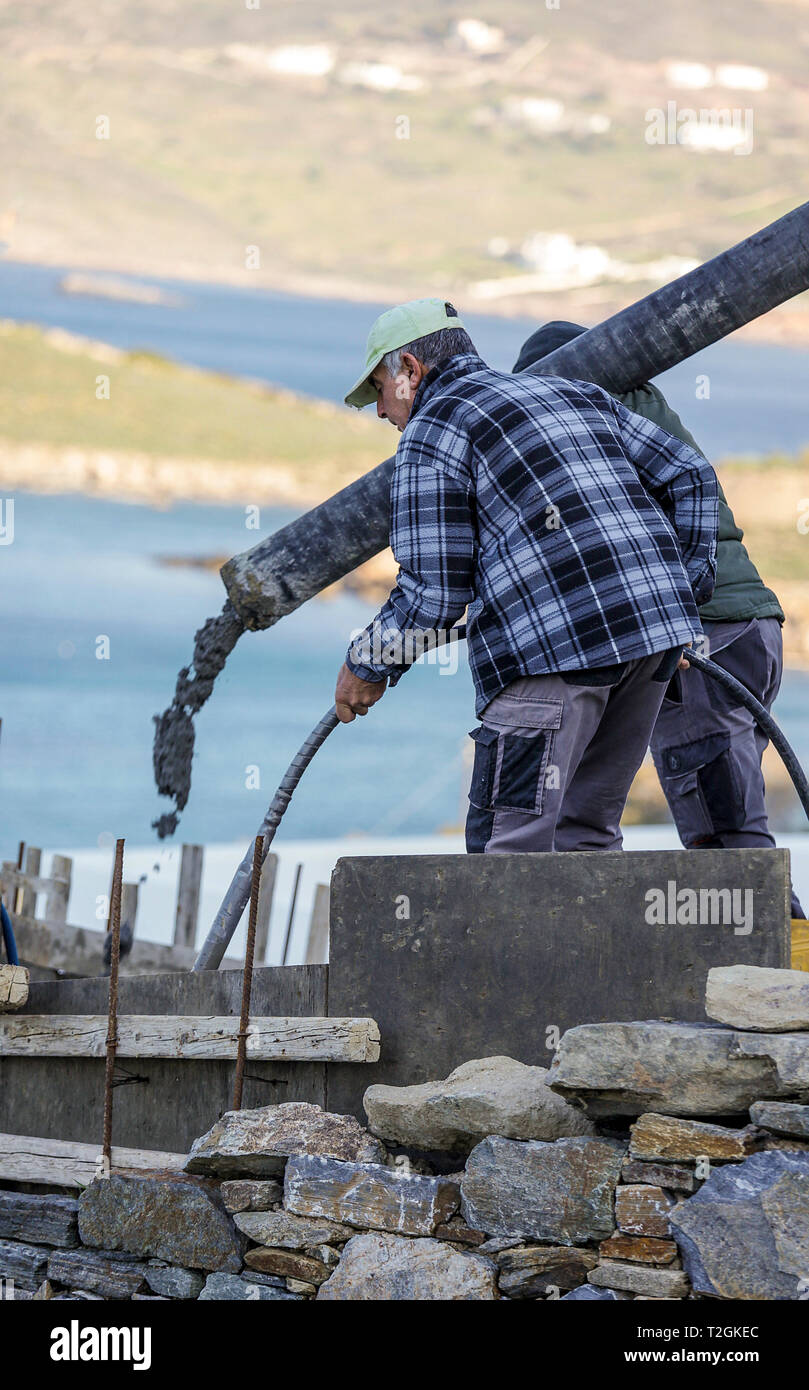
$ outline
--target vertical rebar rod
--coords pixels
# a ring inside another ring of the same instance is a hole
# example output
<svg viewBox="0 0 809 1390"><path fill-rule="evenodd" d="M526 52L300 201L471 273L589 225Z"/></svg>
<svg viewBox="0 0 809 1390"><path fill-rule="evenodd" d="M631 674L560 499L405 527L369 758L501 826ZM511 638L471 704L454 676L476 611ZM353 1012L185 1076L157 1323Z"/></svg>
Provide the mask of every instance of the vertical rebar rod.
<svg viewBox="0 0 809 1390"><path fill-rule="evenodd" d="M111 943L109 989L108 1020L104 1090L104 1108L102 1153L108 1174L111 1168L113 1079L117 1041L118 985L119 975L121 908L124 839L118 839L116 843L110 910Z"/></svg>
<svg viewBox="0 0 809 1390"><path fill-rule="evenodd" d="M236 1111L241 1110L252 985L252 980L261 875L264 853L264 836L260 834L255 837L253 857L250 907L245 952L240 1022L238 1037L237 1055L232 1109Z"/></svg>
<svg viewBox="0 0 809 1390"><path fill-rule="evenodd" d="M284 941L281 964L286 966L299 888L303 865L299 863L296 868L295 876L288 917Z"/></svg>
<svg viewBox="0 0 809 1390"><path fill-rule="evenodd" d="M18 914L23 890L17 884L14 888L10 896L11 900L10 904L11 910L15 916ZM21 872L23 868L25 849L25 842L21 840L18 845L17 868Z"/></svg>

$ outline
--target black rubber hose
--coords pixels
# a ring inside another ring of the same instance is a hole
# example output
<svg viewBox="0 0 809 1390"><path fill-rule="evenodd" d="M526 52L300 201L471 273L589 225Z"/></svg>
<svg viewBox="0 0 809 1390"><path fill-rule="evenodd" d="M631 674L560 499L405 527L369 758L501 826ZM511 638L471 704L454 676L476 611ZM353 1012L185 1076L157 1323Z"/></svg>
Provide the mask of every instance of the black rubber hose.
<svg viewBox="0 0 809 1390"><path fill-rule="evenodd" d="M691 665L707 674L730 693L743 706L751 713L761 729L768 737L779 754L788 772L805 813L809 820L809 784L797 756L778 725L766 709L744 685L718 664L687 648L683 653Z"/></svg>
<svg viewBox="0 0 809 1390"><path fill-rule="evenodd" d="M217 969L238 925L251 892L255 840L253 840L233 878L193 967L194 971ZM272 800L258 833L264 837L262 864L265 860L274 836L294 792L304 772L323 743L339 722L334 704L305 740L287 769Z"/></svg>
<svg viewBox="0 0 809 1390"><path fill-rule="evenodd" d="M745 686L717 664L687 648L685 654L690 664L716 680L748 710L781 756L809 820L809 783L794 751L777 724L765 708ZM253 840L235 874L193 967L194 971L217 969L234 934L250 896L253 858ZM339 722L335 706L332 706L309 735L290 764L274 796L258 833L264 836L263 863L281 820L304 772L323 743ZM446 643L466 639L466 626L461 624L452 628L446 636Z"/></svg>
<svg viewBox="0 0 809 1390"><path fill-rule="evenodd" d="M227 891L210 930L193 966L194 971L217 969L234 934L250 896L255 838L247 851ZM334 704L308 736L290 764L274 796L258 833L264 836L263 864L277 829L300 779L316 753L339 722ZM444 646L466 638L466 625L458 625L444 634Z"/></svg>
<svg viewBox="0 0 809 1390"><path fill-rule="evenodd" d="M0 922L2 929L2 937L5 947L6 958L9 965L19 965L19 960L13 928L10 916L4 904L0 901Z"/></svg>

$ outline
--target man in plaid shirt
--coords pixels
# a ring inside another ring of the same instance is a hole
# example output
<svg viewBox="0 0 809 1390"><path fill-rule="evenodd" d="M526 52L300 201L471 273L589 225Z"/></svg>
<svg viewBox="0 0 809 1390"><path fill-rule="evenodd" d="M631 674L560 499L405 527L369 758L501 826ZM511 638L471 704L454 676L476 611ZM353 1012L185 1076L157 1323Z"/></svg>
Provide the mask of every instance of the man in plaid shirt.
<svg viewBox="0 0 809 1390"><path fill-rule="evenodd" d="M417 638L427 645L467 613L468 646L479 718L466 838L470 853L621 848L620 819L633 777L643 759L668 680L688 644L701 634L697 605L710 598L715 578L717 486L713 469L698 452L589 383L492 370L480 359L453 306L433 298L403 305L380 316L370 332L365 370L345 401L359 407L376 400L378 414L401 430L392 485L391 545L400 568L395 589L375 619L350 648L337 682L336 706L344 723L363 713L405 672Z"/></svg>

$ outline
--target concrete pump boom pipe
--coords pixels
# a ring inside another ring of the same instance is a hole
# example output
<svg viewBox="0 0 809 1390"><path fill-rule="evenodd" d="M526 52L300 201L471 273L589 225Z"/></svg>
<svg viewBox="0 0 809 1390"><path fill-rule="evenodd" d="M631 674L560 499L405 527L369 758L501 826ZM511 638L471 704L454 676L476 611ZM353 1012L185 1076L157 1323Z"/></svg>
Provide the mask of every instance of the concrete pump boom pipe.
<svg viewBox="0 0 809 1390"><path fill-rule="evenodd" d="M175 808L154 822L160 837L172 834L190 791L194 733L193 718L210 695L215 679L243 631L266 629L388 545L390 484L394 462L391 457L344 489L223 566L221 573L228 597L221 614L207 621L196 635L192 662L180 671L172 704L156 721L153 760L157 792L173 799ZM529 369L533 372L593 381L618 394L650 379L809 288L809 203L805 203L770 225L559 348Z"/></svg>
<svg viewBox="0 0 809 1390"><path fill-rule="evenodd" d="M592 381L615 393L625 392L656 376L809 287L809 201L757 233L639 301L551 353L530 369L532 373ZM232 606L247 629L266 628L328 585L343 577L388 544L389 491L393 465L392 457L336 495L224 565L220 572Z"/></svg>

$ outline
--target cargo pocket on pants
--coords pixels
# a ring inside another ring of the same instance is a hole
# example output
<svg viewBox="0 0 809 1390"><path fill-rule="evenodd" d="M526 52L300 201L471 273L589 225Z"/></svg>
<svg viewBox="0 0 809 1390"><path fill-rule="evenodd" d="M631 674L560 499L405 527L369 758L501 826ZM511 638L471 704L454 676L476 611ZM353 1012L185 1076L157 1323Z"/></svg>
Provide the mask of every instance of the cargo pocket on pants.
<svg viewBox="0 0 809 1390"><path fill-rule="evenodd" d="M484 725L472 731L470 735L476 743L475 759L469 796L471 805L485 811L512 810L538 815L542 814L555 734L561 724L562 702L541 702L503 695L498 699L496 715L501 728Z"/></svg>
<svg viewBox="0 0 809 1390"><path fill-rule="evenodd" d="M682 842L688 846L705 837L742 828L745 822L745 807L744 794L730 748L730 734L717 734L688 744L662 749L660 759L665 794Z"/></svg>
<svg viewBox="0 0 809 1390"><path fill-rule="evenodd" d="M507 689L492 704L487 712L498 729L500 748L492 799L493 809L541 815L544 809L556 735L561 726L563 703L558 700L544 700L512 694Z"/></svg>

